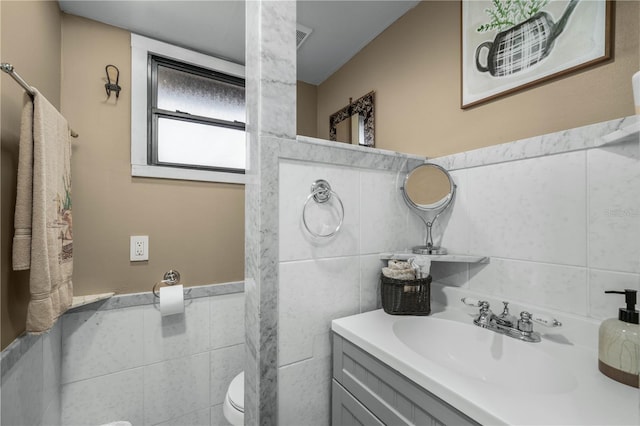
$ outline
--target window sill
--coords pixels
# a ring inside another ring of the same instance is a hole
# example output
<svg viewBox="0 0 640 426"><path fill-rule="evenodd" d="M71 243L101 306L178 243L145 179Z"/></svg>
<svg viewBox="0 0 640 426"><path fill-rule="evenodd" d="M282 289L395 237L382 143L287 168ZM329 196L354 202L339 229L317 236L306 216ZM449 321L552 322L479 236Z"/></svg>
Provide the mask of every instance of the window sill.
<svg viewBox="0 0 640 426"><path fill-rule="evenodd" d="M245 174L217 172L213 171L186 169L169 167L142 165L132 164L131 171L132 176L137 177L159 178L181 180L213 182L237 184L245 184L246 178Z"/></svg>

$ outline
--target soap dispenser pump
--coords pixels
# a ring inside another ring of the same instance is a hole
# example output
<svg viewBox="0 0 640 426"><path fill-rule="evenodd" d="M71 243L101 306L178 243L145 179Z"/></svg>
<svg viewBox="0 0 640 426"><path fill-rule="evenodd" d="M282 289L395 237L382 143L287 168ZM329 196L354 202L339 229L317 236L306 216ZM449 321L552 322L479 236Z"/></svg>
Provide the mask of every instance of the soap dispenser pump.
<svg viewBox="0 0 640 426"><path fill-rule="evenodd" d="M635 308L637 297L637 290L627 289L623 291L604 291L608 294L612 293L625 295L626 308L620 308L618 318L613 318L603 321L599 330L599 360L598 365L601 372L612 379L630 386L639 388L640 339L639 312Z"/></svg>

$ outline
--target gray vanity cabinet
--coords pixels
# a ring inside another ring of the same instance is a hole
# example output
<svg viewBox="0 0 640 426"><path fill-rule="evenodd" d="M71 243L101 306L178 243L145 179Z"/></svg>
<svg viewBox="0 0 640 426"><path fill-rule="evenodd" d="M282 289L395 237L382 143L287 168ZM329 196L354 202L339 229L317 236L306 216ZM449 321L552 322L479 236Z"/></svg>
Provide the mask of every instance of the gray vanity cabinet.
<svg viewBox="0 0 640 426"><path fill-rule="evenodd" d="M332 422L332 426L363 425L367 426L378 425L415 425L419 426L462 425L480 425L453 407L411 381L342 337L334 333L333 338Z"/></svg>

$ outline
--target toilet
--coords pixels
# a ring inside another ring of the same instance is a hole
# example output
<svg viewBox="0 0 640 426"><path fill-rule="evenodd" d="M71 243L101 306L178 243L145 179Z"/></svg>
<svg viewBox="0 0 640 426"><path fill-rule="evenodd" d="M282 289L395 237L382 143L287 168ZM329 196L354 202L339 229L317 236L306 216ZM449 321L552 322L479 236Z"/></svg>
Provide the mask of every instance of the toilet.
<svg viewBox="0 0 640 426"><path fill-rule="evenodd" d="M223 414L229 423L234 426L244 426L244 371L234 377L230 384L224 400L223 409Z"/></svg>

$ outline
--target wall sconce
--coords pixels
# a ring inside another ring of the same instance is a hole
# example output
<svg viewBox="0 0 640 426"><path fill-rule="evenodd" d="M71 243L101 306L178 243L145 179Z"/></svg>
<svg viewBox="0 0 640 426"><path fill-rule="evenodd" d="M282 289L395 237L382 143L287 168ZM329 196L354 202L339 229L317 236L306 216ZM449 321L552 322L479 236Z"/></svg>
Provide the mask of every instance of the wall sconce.
<svg viewBox="0 0 640 426"><path fill-rule="evenodd" d="M108 98L111 96L111 92L114 91L117 99L119 95L121 88L118 84L119 80L119 73L120 75L119 69L114 65L110 64L105 67L107 78L107 84L105 84L105 87ZM112 81L116 81L113 84Z"/></svg>

